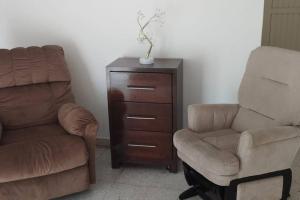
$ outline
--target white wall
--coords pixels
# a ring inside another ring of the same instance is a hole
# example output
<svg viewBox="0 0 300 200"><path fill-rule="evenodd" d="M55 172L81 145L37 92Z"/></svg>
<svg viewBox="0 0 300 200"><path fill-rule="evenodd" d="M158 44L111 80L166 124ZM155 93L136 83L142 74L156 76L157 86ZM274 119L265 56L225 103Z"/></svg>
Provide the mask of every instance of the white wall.
<svg viewBox="0 0 300 200"><path fill-rule="evenodd" d="M184 58L184 111L189 103L217 103L236 102L238 88L249 52L260 44L263 12L263 0L134 0L17 0L0 0L0 48L11 48L17 46L23 46L53 44L58 44L63 46L65 50L69 67L73 77L73 90L78 102L88 108L95 114L101 125L99 137L108 137L108 126L105 66L118 57L123 56L142 56L146 48L137 42L137 33L136 14L139 9L150 15L157 7L166 11L166 24L157 33L157 41L154 51L154 56L163 57L179 57Z"/></svg>

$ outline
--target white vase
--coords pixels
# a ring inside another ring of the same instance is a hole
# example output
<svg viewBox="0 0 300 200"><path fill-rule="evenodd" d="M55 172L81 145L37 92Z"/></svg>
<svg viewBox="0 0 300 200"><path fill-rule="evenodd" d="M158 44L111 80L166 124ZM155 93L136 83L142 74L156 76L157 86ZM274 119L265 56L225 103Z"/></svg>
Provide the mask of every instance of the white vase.
<svg viewBox="0 0 300 200"><path fill-rule="evenodd" d="M150 57L149 58L141 57L139 60L140 64L145 65L150 65L154 63L154 58Z"/></svg>

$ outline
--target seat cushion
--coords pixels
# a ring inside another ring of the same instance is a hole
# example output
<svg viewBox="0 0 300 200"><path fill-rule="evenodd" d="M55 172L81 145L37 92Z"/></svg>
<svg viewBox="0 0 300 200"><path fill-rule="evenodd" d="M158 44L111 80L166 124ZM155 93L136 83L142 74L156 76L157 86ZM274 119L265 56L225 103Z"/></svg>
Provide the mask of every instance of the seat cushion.
<svg viewBox="0 0 300 200"><path fill-rule="evenodd" d="M240 136L240 133L237 132L231 129L223 129L225 130L218 131L208 132L205 134L200 136L201 139L206 142L212 145L216 148L220 150L225 151L232 152L230 153L236 154Z"/></svg>
<svg viewBox="0 0 300 200"><path fill-rule="evenodd" d="M57 123L53 124L51 124L39 126L30 127L26 128L11 130L4 130L3 133L2 140L0 141L0 145L4 145L19 142L23 142L29 140L31 141L35 139L57 135L62 135L69 134Z"/></svg>
<svg viewBox="0 0 300 200"><path fill-rule="evenodd" d="M174 138L174 144L177 149L179 157L200 173L210 173L210 176L206 176L208 178L217 176L216 181L210 180L220 185L225 185L231 181L226 180L231 176L236 175L239 171L239 159L235 154L237 147L239 139L240 134L232 129L226 129L218 131L208 132L201 134L185 129L175 133Z"/></svg>
<svg viewBox="0 0 300 200"><path fill-rule="evenodd" d="M81 137L76 136L63 132L63 130L57 126L48 126L49 130L45 128L37 127L13 131L8 134L4 133L4 144L0 145L0 183L8 182L42 176L57 173L85 165L88 160L88 155L85 143ZM39 129L41 135L37 137ZM33 133L29 131L34 130ZM12 136L8 135L12 133Z"/></svg>
<svg viewBox="0 0 300 200"><path fill-rule="evenodd" d="M5 183L0 183L0 200L44 200L53 199L85 190L89 187L89 174L88 165L83 165L85 166L80 167L54 174L46 176L39 177L16 181Z"/></svg>

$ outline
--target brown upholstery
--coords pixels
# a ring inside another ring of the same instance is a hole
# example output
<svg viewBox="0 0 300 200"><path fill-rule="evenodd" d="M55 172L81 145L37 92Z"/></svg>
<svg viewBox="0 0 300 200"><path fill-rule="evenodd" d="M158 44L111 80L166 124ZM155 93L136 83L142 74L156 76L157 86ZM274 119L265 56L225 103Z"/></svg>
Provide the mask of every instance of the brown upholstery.
<svg viewBox="0 0 300 200"><path fill-rule="evenodd" d="M46 176L42 176L34 178L27 179L0 184L0 200L44 200L51 199L63 196L69 194L80 192L83 190L88 189L90 183L89 180L89 170L87 165L80 167L58 173Z"/></svg>
<svg viewBox="0 0 300 200"><path fill-rule="evenodd" d="M64 57L64 53L61 47L55 46L45 46L41 48L37 47L21 48L17 48L10 50L0 49L0 120L6 129L10 129L21 128L49 123L57 122L57 116L58 108L63 104L69 102L73 102L73 96L71 92L70 81L70 76L65 63Z"/></svg>
<svg viewBox="0 0 300 200"><path fill-rule="evenodd" d="M45 124L57 122L57 115L59 107L64 103L73 102L73 97L71 93L70 82L57 82L55 83L47 83L32 85L4 88L0 89L0 120L6 129L15 129Z"/></svg>
<svg viewBox="0 0 300 200"><path fill-rule="evenodd" d="M63 49L61 47L48 45L43 47L16 48L11 50L4 49L0 49L0 88L29 85L42 83L61 82L69 82L71 79L65 62Z"/></svg>
<svg viewBox="0 0 300 200"><path fill-rule="evenodd" d="M1 141L0 142L1 145L5 145L15 143L27 141L30 141L34 139L37 139L45 137L60 135L69 134L57 123L53 124L51 124L36 126L19 129L9 130L4 130L3 133L3 137Z"/></svg>
<svg viewBox="0 0 300 200"><path fill-rule="evenodd" d="M78 192L87 188L90 183L95 183L95 144L97 128L97 122L91 113L74 103L74 99L71 90L70 76L66 66L63 49L57 46L46 46L41 47L18 48L10 50L0 49L0 121L4 128L0 142L0 200L37 199L47 199L62 196L74 192ZM62 114L58 114L59 110L63 111ZM77 109L65 109L71 107Z"/></svg>
<svg viewBox="0 0 300 200"><path fill-rule="evenodd" d="M70 133L76 135L80 136L84 136L87 125L92 124L97 124L95 119L93 115L89 112L83 108L73 103L67 103L69 104L64 104L59 110L58 114L58 118L61 125L66 130Z"/></svg>
<svg viewBox="0 0 300 200"><path fill-rule="evenodd" d="M83 140L79 137L74 136L67 134L59 135L35 139L25 141L1 146L0 153L0 160L2 161L0 167L0 183L2 183L19 180L42 176L53 174L85 165L88 160L88 155L86 147ZM73 153L75 149L77 153Z"/></svg>
<svg viewBox="0 0 300 200"><path fill-rule="evenodd" d="M188 129L176 132L174 136L174 144L177 149L178 156L185 162L215 184L223 186L228 186L232 180L245 177L264 174L290 168L300 146L300 130L298 126L300 122L300 52L271 47L259 47L251 53L239 92L239 105L201 105L197 104L189 106L188 113ZM271 178L265 180L238 185L238 200L263 199L277 200L281 198L282 184L282 178ZM254 193L259 194L259 198Z"/></svg>

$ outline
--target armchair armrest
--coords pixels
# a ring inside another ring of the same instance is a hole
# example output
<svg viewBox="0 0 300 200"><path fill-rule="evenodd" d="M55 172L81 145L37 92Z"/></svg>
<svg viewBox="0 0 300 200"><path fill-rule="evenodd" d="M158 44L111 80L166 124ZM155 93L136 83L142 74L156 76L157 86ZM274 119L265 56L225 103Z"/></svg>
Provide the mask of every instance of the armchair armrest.
<svg viewBox="0 0 300 200"><path fill-rule="evenodd" d="M196 132L201 132L212 131L222 129L230 128L239 108L238 104L195 104L188 106L188 128Z"/></svg>
<svg viewBox="0 0 300 200"><path fill-rule="evenodd" d="M61 106L58 112L58 119L60 124L68 133L80 136L84 139L87 146L88 151L89 155L89 161L90 181L91 183L95 183L95 156L96 140L96 136L98 127L97 122L93 115L88 111L82 107L73 103L68 103Z"/></svg>
<svg viewBox="0 0 300 200"><path fill-rule="evenodd" d="M286 169L290 168L292 164L300 146L300 129L296 127L290 126L280 126L278 127L270 128L266 129L248 130L242 133L240 139L237 153L240 159L241 165L241 170L239 174L240 177L250 176L262 174Z"/></svg>
<svg viewBox="0 0 300 200"><path fill-rule="evenodd" d="M88 111L82 107L73 103L68 103L61 106L58 112L58 119L61 125L65 130L71 134L72 134L80 136L84 136L86 133L86 128L92 124L97 125L97 123L93 115Z"/></svg>

